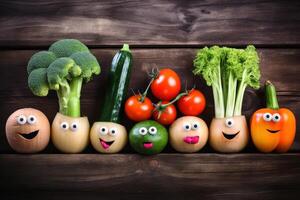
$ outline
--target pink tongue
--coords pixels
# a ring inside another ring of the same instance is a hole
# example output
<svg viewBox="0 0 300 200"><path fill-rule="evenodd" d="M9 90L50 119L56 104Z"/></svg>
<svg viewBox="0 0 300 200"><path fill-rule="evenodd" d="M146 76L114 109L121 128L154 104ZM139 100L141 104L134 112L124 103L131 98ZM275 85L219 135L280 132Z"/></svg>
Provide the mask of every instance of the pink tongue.
<svg viewBox="0 0 300 200"><path fill-rule="evenodd" d="M110 146L105 142L101 140L100 142L104 149L108 149Z"/></svg>
<svg viewBox="0 0 300 200"><path fill-rule="evenodd" d="M151 143L144 143L143 146L144 144L144 148L148 149L153 147L153 144Z"/></svg>
<svg viewBox="0 0 300 200"><path fill-rule="evenodd" d="M199 139L199 136L188 136L184 138L184 142L188 143L189 144L194 144L198 143Z"/></svg>

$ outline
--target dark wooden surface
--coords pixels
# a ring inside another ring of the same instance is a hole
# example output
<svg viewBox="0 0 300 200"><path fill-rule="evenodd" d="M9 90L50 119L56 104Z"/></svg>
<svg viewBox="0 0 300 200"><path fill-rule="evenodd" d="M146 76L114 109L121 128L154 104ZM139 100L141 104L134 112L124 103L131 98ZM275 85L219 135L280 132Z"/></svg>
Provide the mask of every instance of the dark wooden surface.
<svg viewBox="0 0 300 200"><path fill-rule="evenodd" d="M143 197L147 199L201 199L205 198L218 199L278 199L295 197L299 194L300 174L300 160L298 154L236 154L232 155L210 154L175 154L171 156L167 154L147 157L134 154L128 155L87 155L83 154L73 155L60 155L54 154L46 156L42 155L34 155L28 156L7 154L0 157L2 162L1 167L1 177L0 186L5 197L15 193L20 196L24 195L30 197L30 192L37 190L41 199L64 199L66 194L75 194L74 199L90 198L95 199L139 199Z"/></svg>
<svg viewBox="0 0 300 200"><path fill-rule="evenodd" d="M216 44L238 45L252 43L259 45L300 45L300 38L299 9L300 4L298 0L291 1L257 0L222 0L200 1L195 0L183 1L177 0L123 1L102 0L101 2L94 0L83 1L79 0L60 0L46 1L32 0L26 1L20 0L14 1L6 0L0 2L0 46L43 46L51 44L55 40L67 37L77 38L90 45L97 46L105 46L118 45L125 42L137 45L181 45Z"/></svg>
<svg viewBox="0 0 300 200"><path fill-rule="evenodd" d="M262 83L269 78L276 86L281 107L288 107L294 111L299 125L300 107L300 1L294 0L287 1L255 0L210 0L204 1L156 0L144 1L90 0L86 1L76 0L48 0L42 1L0 0L0 129L0 199L157 199L292 199L299 199L300 171L300 134L297 130L296 140L289 154L259 154L250 143L244 154L215 154L208 146L198 154L177 154L168 146L162 155L147 157L137 155L127 146L121 155L99 155L90 147L84 152L89 154L67 155L58 153L51 144L41 155L16 155L10 149L5 138L4 125L7 118L14 110L23 107L35 107L44 111L51 121L57 110L57 97L53 92L47 97L34 97L27 87L26 65L33 53L43 49L47 49L50 44L61 38L77 38L88 45L101 63L102 73L91 82L83 87L82 96L82 114L87 115L92 123L99 117L102 100L101 94L105 91L106 76L114 53L126 42L132 46L134 60L133 73L130 85L135 91L145 89L147 82L146 72L153 67L170 67L179 73L183 80L187 80L188 86L196 85L207 97L208 105L202 117L208 124L213 116L213 105L211 89L198 77L194 77L191 72L193 59L197 50L205 45L225 45L244 48L247 44L256 44L261 59ZM256 91L250 89L245 92L244 113L248 118L257 109L264 106L263 89ZM125 117L123 123L129 128L133 125Z"/></svg>

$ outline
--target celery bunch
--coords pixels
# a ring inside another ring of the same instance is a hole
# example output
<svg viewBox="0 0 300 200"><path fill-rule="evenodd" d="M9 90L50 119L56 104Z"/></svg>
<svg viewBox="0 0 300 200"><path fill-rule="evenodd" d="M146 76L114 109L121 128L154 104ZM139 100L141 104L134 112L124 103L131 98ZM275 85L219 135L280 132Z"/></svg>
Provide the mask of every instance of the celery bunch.
<svg viewBox="0 0 300 200"><path fill-rule="evenodd" d="M194 61L194 68L193 73L196 75L202 75L208 86L212 86L215 108L215 117L220 118L236 116L240 116L242 111L242 105L244 93L247 86L257 89L260 87L259 78L260 80L259 58L255 48L253 45L248 45L246 49L239 49L214 46L209 48L207 47L199 50Z"/></svg>

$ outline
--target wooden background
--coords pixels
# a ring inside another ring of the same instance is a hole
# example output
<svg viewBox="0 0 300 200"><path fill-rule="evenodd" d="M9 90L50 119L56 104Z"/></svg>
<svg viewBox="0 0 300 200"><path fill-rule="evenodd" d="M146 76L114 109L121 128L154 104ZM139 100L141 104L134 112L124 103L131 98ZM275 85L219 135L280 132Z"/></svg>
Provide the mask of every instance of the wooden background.
<svg viewBox="0 0 300 200"><path fill-rule="evenodd" d="M260 154L250 145L243 153L234 155L216 154L208 147L196 154L177 154L169 147L160 155L148 157L137 155L128 146L121 154L111 155L98 154L90 147L81 155L62 155L50 145L43 154L33 155L17 155L10 149L6 140L4 128L6 119L14 110L24 107L34 107L43 111L52 120L58 108L56 94L52 93L47 97L34 97L27 86L26 66L29 59L35 52L48 48L51 43L61 38L76 38L88 45L101 63L102 73L91 82L83 87L82 98L82 114L88 116L92 124L98 118L102 102L101 95L105 90L106 77L113 56L123 43L129 43L132 49L134 63L130 87L136 91L145 89L147 82L146 72L154 66L172 68L180 74L182 80L187 80L189 86L196 85L207 97L208 105L202 116L208 124L213 116L213 103L211 89L199 78L192 75L192 62L197 50L206 45L224 45L243 48L248 44L253 44L257 47L261 61L262 83L269 79L276 85L280 106L292 109L295 113L299 125L300 103L300 1L244 0L223 1L219 0L203 1L158 0L142 1L51 0L45 1L22 1L0 0L0 122L1 126L0 145L0 195L8 199L21 198L64 199L70 197L74 199L88 198L137 199L188 198L235 199L272 199L299 198L300 170L300 134L298 130L294 145L289 154ZM243 109L248 118L257 109L264 106L263 89L256 91L250 89L246 91ZM124 118L125 125L129 128L133 125Z"/></svg>

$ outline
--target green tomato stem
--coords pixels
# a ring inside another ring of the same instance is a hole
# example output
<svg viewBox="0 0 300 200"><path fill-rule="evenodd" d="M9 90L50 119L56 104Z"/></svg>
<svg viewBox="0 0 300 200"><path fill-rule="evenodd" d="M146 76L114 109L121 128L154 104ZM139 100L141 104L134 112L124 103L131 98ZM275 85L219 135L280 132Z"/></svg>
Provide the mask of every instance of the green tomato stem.
<svg viewBox="0 0 300 200"><path fill-rule="evenodd" d="M148 92L151 85L155 79L154 77L152 78L151 79L146 89L143 94L142 94L140 99L138 100L143 103L146 97Z"/></svg>
<svg viewBox="0 0 300 200"><path fill-rule="evenodd" d="M266 107L272 109L276 110L279 109L279 106L277 98L275 86L273 85L271 81L267 80L265 84L266 100Z"/></svg>
<svg viewBox="0 0 300 200"><path fill-rule="evenodd" d="M184 92L179 94L172 100L172 101L165 104L163 104L159 103L158 106L159 110L163 110L170 105L175 103L177 101L182 97L188 95L188 92Z"/></svg>

